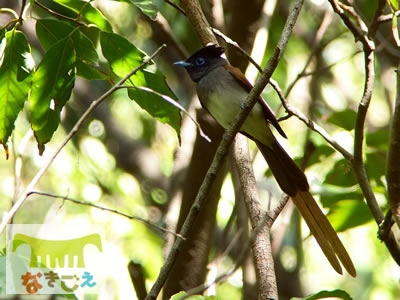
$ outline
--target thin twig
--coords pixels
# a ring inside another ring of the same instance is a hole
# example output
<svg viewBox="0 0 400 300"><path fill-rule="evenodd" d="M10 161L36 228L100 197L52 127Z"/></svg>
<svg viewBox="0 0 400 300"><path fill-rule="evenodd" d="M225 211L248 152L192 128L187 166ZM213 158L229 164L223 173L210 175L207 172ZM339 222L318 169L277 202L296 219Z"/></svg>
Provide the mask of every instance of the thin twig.
<svg viewBox="0 0 400 300"><path fill-rule="evenodd" d="M20 11L18 19L18 21L22 26L23 22L23 15L26 3L26 0L22 0Z"/></svg>
<svg viewBox="0 0 400 300"><path fill-rule="evenodd" d="M81 26L86 26L86 24L76 19L60 14L59 13L52 10L48 8L36 0L34 0L34 3L38 6L44 10L57 17L73 22Z"/></svg>
<svg viewBox="0 0 400 300"><path fill-rule="evenodd" d="M317 124L308 118L301 112L299 111L286 100L285 97L279 87L274 81L270 81L270 83L273 87L277 93L286 111L290 114L294 115L303 122L311 129L321 135L333 148L339 152L348 160L353 159L353 155L345 149L335 140L321 127Z"/></svg>
<svg viewBox="0 0 400 300"><path fill-rule="evenodd" d="M362 29L353 23L342 8L337 0L328 0L330 3L335 13L339 15L343 22L346 26L351 32L356 40L359 40L363 45L365 49L373 49L375 48L373 40L369 39L367 31L365 28L368 28L364 25L362 25ZM356 21L360 22L361 18Z"/></svg>
<svg viewBox="0 0 400 300"><path fill-rule="evenodd" d="M124 82L141 69L149 63L166 45L165 44L160 47L149 57L143 61L140 65L119 81L111 88L105 93L97 99L93 101L89 107L80 118L76 123L62 143L58 147L48 160L38 172L27 186L22 194L19 199L15 202L13 206L8 213L4 213L2 221L0 225L0 233L2 233L6 226L10 221L17 211L25 201L28 193L32 191L34 187L38 182L53 162L54 160L65 146L78 131L84 122L93 110L108 97L122 86Z"/></svg>
<svg viewBox="0 0 400 300"><path fill-rule="evenodd" d="M58 199L62 199L64 201L68 201L72 202L76 204L88 206L113 213L129 219L138 221L147 225L155 228L163 232L169 233L179 238L185 239L184 238L184 237L177 233L162 227L150 221L140 217L136 216L129 215L116 210L100 206L89 202L77 200L66 196L62 196L49 193L45 192L36 191L32 191L27 194L27 198L32 195L40 195L44 196Z"/></svg>
<svg viewBox="0 0 400 300"><path fill-rule="evenodd" d="M267 213L269 218L270 218L271 222L274 222L288 202L290 197L286 194L282 194L282 196L279 201L275 208Z"/></svg>
<svg viewBox="0 0 400 300"><path fill-rule="evenodd" d="M0 13L4 13L4 12L12 14L15 20L16 20L20 17L18 15L13 9L9 8L0 8Z"/></svg>
<svg viewBox="0 0 400 300"><path fill-rule="evenodd" d="M169 0L164 0L165 2L176 9L185 16L186 16L186 14L184 10L179 6L173 2Z"/></svg>
<svg viewBox="0 0 400 300"><path fill-rule="evenodd" d="M377 22L380 23L391 21L392 21L393 18L398 18L400 15L400 10L399 10L394 13L383 15L382 15L377 18Z"/></svg>
<svg viewBox="0 0 400 300"><path fill-rule="evenodd" d="M389 209L386 214L384 219L379 226L378 234L378 238L382 241L388 240L389 236L390 232L391 234L391 229L394 223L392 216L393 216L392 211L393 210Z"/></svg>

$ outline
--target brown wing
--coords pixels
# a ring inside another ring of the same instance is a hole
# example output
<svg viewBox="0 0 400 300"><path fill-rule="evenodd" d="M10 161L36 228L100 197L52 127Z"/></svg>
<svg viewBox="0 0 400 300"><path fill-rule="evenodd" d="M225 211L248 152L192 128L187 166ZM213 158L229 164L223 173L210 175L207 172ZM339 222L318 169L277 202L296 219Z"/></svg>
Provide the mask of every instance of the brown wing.
<svg viewBox="0 0 400 300"><path fill-rule="evenodd" d="M272 124L281 135L285 138L287 138L286 134L285 133L279 124L274 115L266 103L262 98L261 95L258 100L258 103L261 105L266 121ZM242 73L240 70L230 65L225 65L225 67L233 76L240 83L241 83L244 88L250 92L251 88L252 90L252 85Z"/></svg>

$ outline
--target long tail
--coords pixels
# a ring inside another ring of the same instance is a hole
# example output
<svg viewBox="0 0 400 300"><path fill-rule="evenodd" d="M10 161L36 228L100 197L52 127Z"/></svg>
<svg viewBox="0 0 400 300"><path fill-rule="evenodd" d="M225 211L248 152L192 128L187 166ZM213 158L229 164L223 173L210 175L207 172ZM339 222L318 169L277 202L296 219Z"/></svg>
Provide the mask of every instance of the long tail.
<svg viewBox="0 0 400 300"><path fill-rule="evenodd" d="M335 231L309 191L309 187L307 179L304 173L295 163L277 141L273 145L267 146L257 141L255 142L266 160L274 176L282 190L291 197L294 203L307 224L311 232L314 236L324 254L332 266L339 274L343 274L341 266L339 262L340 261L349 274L354 277L356 276L356 271L354 266L350 257Z"/></svg>

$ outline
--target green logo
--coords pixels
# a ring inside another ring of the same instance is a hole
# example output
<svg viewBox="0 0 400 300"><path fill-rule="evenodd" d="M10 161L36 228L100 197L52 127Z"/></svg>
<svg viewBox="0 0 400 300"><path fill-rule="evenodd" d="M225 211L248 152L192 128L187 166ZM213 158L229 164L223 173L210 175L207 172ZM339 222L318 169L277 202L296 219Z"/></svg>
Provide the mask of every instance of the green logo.
<svg viewBox="0 0 400 300"><path fill-rule="evenodd" d="M19 233L14 235L13 241L12 252L15 252L19 246L25 244L29 245L31 249L30 268L39 268L45 266L49 268L56 267L56 259L58 260L59 266L64 267L65 256L68 256L68 267L74 267L73 260L73 256L78 258L77 268L85 268L83 253L84 247L88 244L94 244L101 253L102 250L100 234L93 234L74 239L66 240L45 240ZM49 256L50 260L49 265L46 265L46 257ZM41 257L41 266L38 262L38 257Z"/></svg>

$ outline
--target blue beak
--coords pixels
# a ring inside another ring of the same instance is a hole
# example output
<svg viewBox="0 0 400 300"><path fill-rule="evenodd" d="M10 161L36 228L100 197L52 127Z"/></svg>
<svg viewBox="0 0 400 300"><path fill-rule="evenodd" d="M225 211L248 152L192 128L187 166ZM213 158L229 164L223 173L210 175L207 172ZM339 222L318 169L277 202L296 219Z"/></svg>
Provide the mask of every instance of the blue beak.
<svg viewBox="0 0 400 300"><path fill-rule="evenodd" d="M179 62L175 62L174 65L185 67L189 67L194 65L185 61L177 61Z"/></svg>

